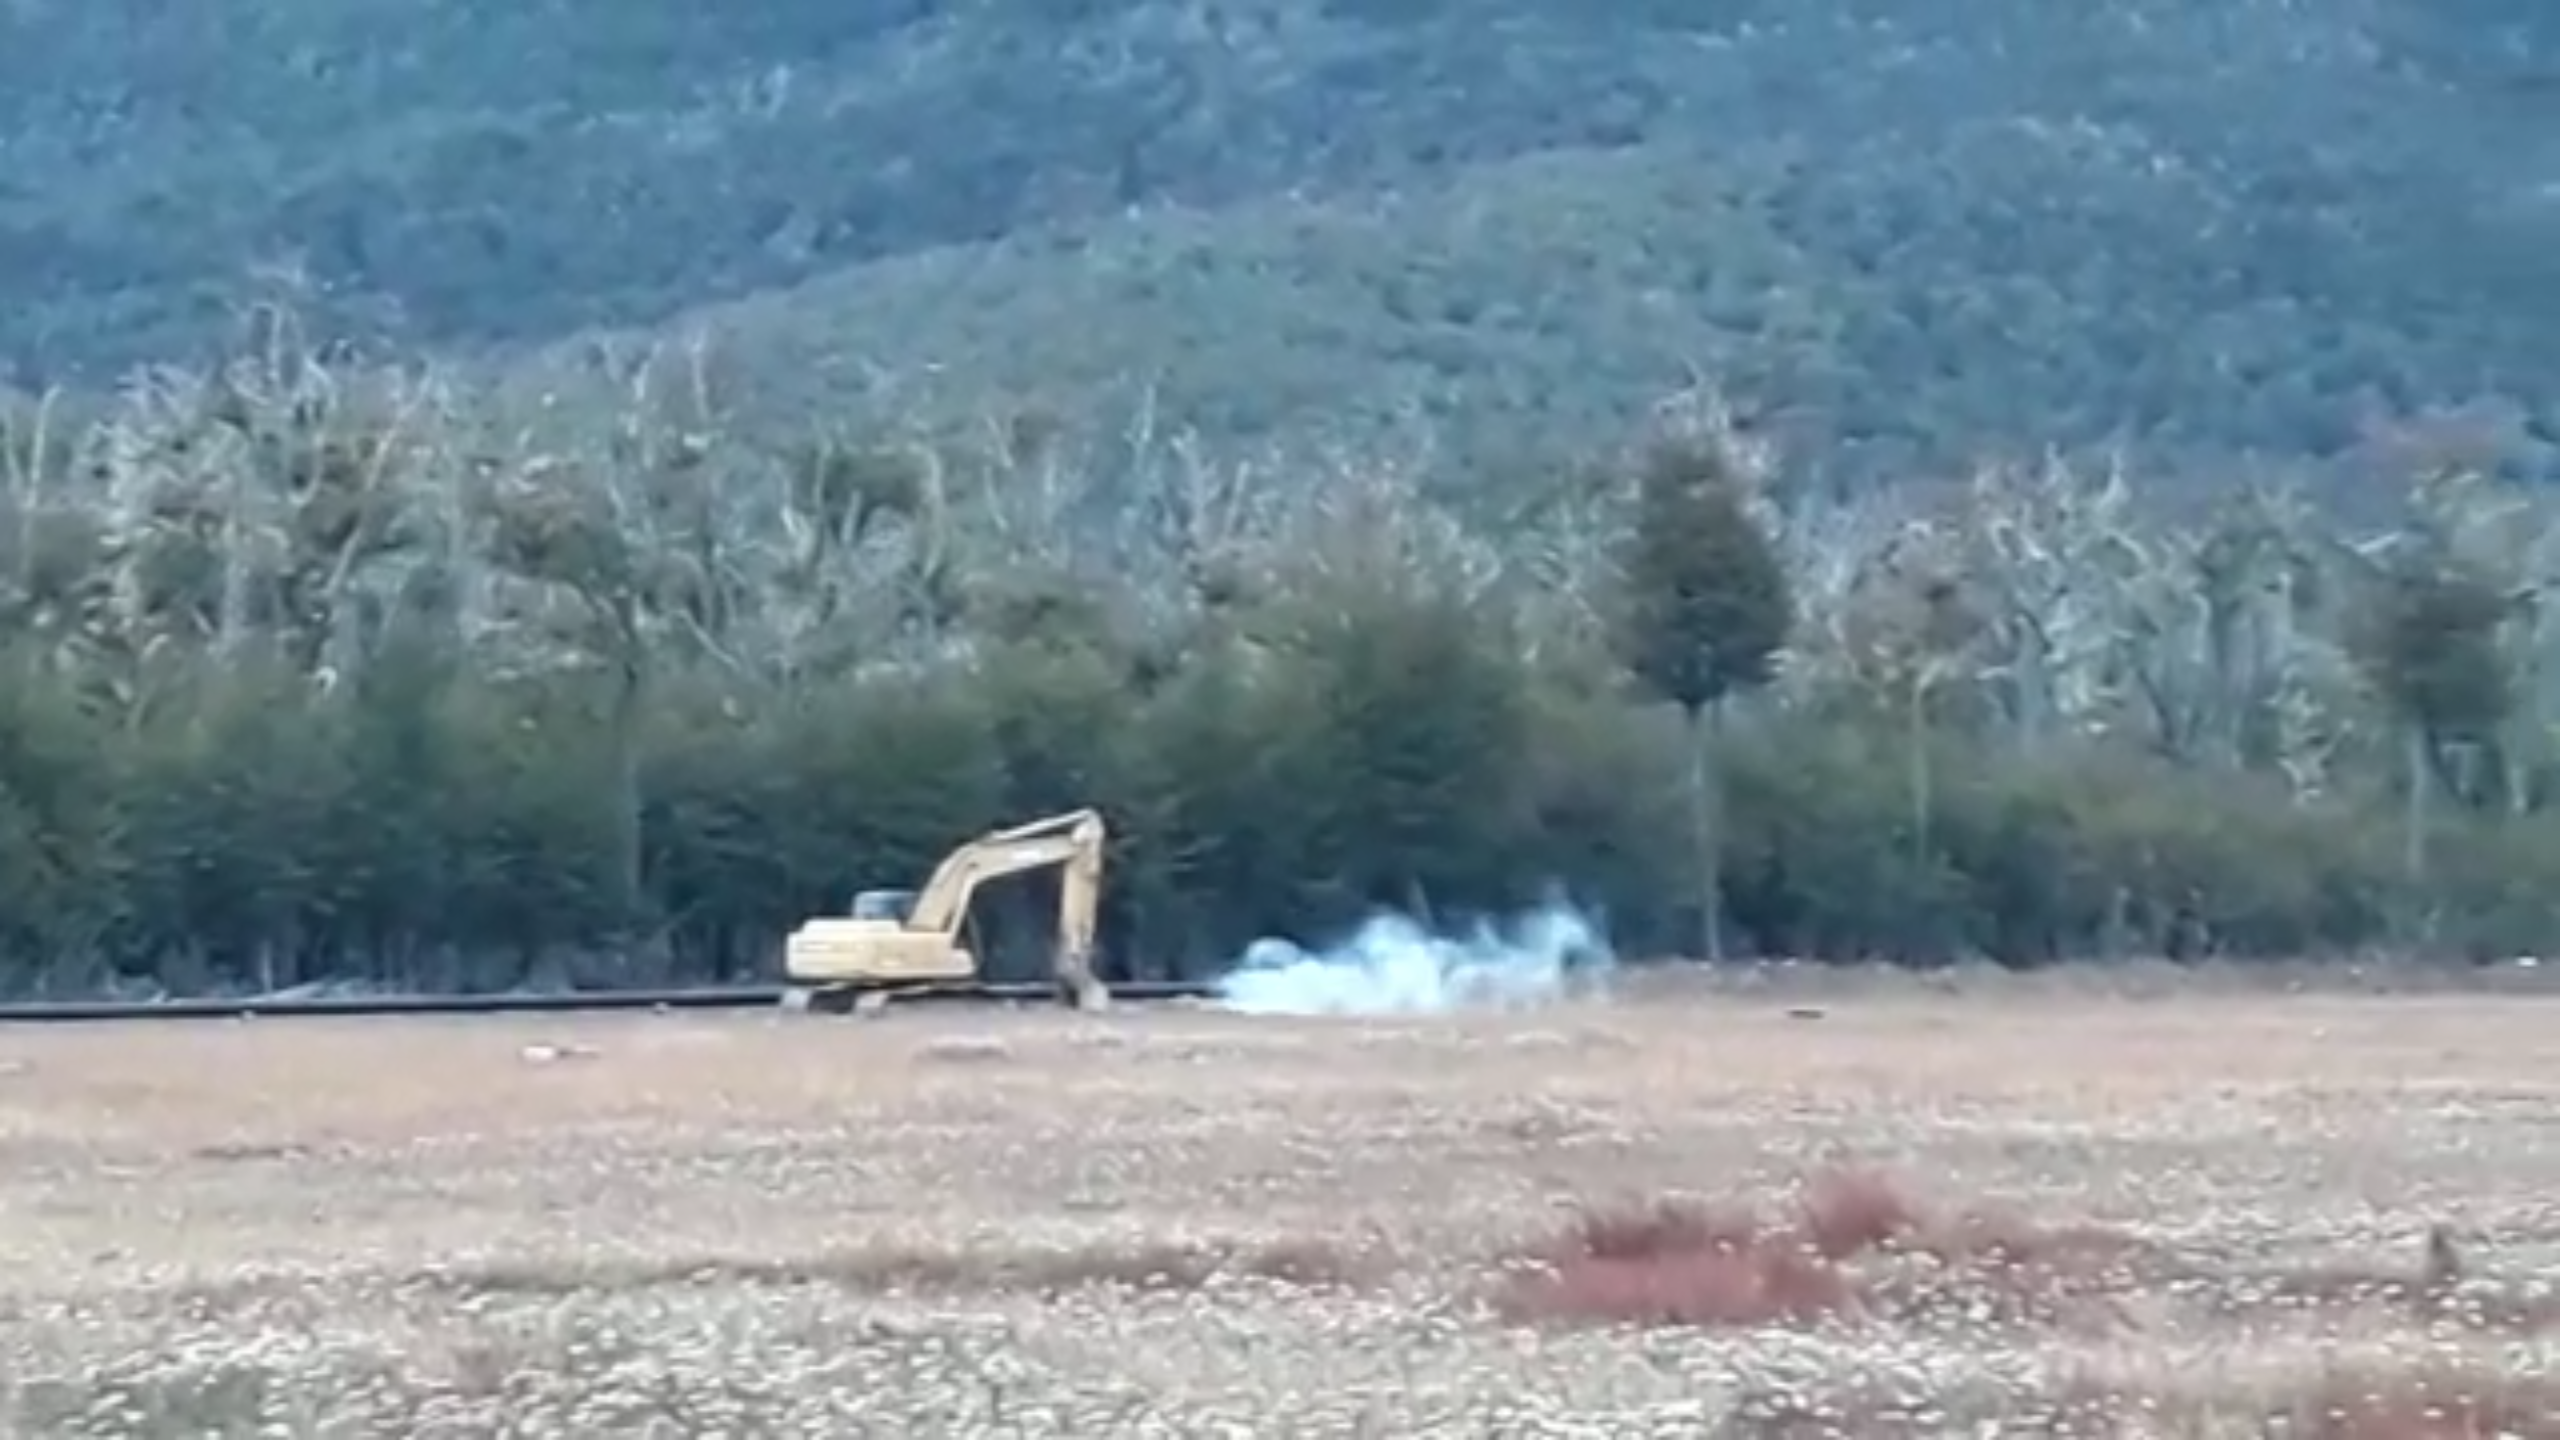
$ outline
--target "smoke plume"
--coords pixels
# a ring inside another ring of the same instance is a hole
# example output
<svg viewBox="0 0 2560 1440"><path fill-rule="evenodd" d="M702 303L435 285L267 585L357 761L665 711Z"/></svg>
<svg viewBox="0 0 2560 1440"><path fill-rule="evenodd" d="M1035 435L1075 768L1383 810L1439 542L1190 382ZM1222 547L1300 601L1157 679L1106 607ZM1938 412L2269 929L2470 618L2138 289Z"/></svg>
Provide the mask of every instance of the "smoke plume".
<svg viewBox="0 0 2560 1440"><path fill-rule="evenodd" d="M1256 940L1219 986L1224 1008L1256 1014L1341 1015L1434 1014L1471 1006L1531 1006L1564 997L1578 980L1600 978L1616 960L1599 926L1569 903L1554 901L1500 926L1485 922L1458 934L1433 934L1403 915L1376 915L1342 943L1313 953L1284 938Z"/></svg>

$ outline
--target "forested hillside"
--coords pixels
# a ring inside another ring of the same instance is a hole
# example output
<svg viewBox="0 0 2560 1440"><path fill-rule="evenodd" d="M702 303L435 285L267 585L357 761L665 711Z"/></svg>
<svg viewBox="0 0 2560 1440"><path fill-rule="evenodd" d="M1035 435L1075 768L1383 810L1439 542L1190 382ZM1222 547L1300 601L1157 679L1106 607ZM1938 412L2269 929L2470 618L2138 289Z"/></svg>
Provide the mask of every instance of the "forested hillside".
<svg viewBox="0 0 2560 1440"><path fill-rule="evenodd" d="M2452 406L2520 473L2553 468L2552 298L2560 295L2560 18L2532 0L1927 5L1911 0L1667 3L981 0L966 5L286 0L251 11L19 0L0 19L0 353L41 377L180 355L209 340L253 267L298 266L336 320L426 344L536 346L582 330L712 323L760 405L837 415L892 374L901 415L1026 402L1071 411L1150 382L1170 416L1222 436L1428 427L1453 466L1572 453L1617 433L1645 401L1699 373L1787 420L1838 471L1961 470L1987 447L2130 442L2192 469L2355 457L2377 422Z"/></svg>

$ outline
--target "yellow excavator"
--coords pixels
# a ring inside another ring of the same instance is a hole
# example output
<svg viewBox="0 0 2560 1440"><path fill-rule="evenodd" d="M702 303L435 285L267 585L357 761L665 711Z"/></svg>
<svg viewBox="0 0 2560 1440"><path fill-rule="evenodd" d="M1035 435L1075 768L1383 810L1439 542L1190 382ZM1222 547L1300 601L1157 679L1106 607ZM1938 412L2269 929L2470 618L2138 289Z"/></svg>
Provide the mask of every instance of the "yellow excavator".
<svg viewBox="0 0 2560 1440"><path fill-rule="evenodd" d="M962 935L974 892L986 882L1049 867L1061 868L1058 926L1051 968L1062 997L1082 1011L1107 1009L1111 992L1094 974L1094 950L1106 828L1100 813L1088 808L994 831L960 845L938 864L920 889L870 889L855 895L847 915L812 917L791 932L785 946L786 1003L794 1008L825 1008L847 1000L861 1008L875 1008L899 991L974 990L983 987L980 962Z"/></svg>

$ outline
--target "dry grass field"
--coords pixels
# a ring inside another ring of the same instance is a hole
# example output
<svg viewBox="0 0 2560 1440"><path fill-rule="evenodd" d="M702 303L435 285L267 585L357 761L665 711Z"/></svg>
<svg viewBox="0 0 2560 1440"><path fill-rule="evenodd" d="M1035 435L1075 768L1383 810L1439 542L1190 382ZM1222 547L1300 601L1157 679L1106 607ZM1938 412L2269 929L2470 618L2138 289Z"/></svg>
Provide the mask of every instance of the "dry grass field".
<svg viewBox="0 0 2560 1440"><path fill-rule="evenodd" d="M2276 1435L2361 1440L2560 1433L2560 1240L2560 1008L2513 997L1948 998L1834 998L1819 1019L1739 995L1432 1020L1270 1020L1170 1009L1095 1016L940 1009L883 1015L310 1022L0 1031L0 1412L11 1435L1598 1436Z"/></svg>

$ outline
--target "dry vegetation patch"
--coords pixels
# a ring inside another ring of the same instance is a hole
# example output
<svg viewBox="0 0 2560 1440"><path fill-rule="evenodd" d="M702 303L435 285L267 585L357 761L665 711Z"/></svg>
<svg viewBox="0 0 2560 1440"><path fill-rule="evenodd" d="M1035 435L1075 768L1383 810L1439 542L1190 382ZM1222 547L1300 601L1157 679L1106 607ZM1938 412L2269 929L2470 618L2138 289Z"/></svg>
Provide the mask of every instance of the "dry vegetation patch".
<svg viewBox="0 0 2560 1440"><path fill-rule="evenodd" d="M2537 1121L2560 1096L2542 1017L2484 1001L1861 997L1847 994L1811 1025L1734 994L1439 1021L1258 1021L1193 1011L832 1018L170 1028L0 1036L0 1428L25 1435L1093 1434L1939 1436L2547 1437L2560 1432L2560 1316L2546 1282L2560 1151ZM533 1046L579 1054L575 1065L528 1062Z"/></svg>
<svg viewBox="0 0 2560 1440"><path fill-rule="evenodd" d="M1499 1294L1499 1308L1514 1319L1705 1326L1817 1322L2059 1326L2087 1334L2280 1317L2395 1319L2430 1329L2531 1334L2560 1327L2560 1295L2546 1279L2484 1269L2465 1255L2449 1226L2434 1224L2404 1263L2332 1261L2295 1267L2237 1266L2098 1223L2037 1220L2013 1207L1931 1205L1889 1174L1828 1168L1809 1175L1776 1217L1743 1203L1669 1199L1586 1208L1561 1234L1519 1256Z"/></svg>
<svg viewBox="0 0 2560 1440"><path fill-rule="evenodd" d="M1562 1237L1534 1250L1503 1290L1501 1308L1518 1319L1568 1318L1623 1323L1745 1326L1840 1321L2062 1324L2101 1330L2122 1317L2103 1301L2174 1273L2175 1261L2132 1235L2099 1226L2046 1224L1993 1209L1941 1212L1916 1202L1889 1175L1829 1169L1810 1176L1784 1215L1773 1218L1741 1205L1712 1206L1676 1201L1585 1211Z"/></svg>
<svg viewBox="0 0 2560 1440"><path fill-rule="evenodd" d="M1311 1238L1257 1242L1195 1243L1139 1241L1036 1249L992 1243L967 1248L875 1247L814 1253L802 1258L739 1259L717 1255L535 1260L423 1271L419 1278L463 1295L511 1294L559 1296L671 1286L687 1287L822 1285L853 1293L1014 1292L1048 1297L1090 1287L1118 1287L1141 1291L1198 1291L1233 1282L1262 1281L1311 1289L1354 1287L1381 1276L1391 1264L1386 1256Z"/></svg>

